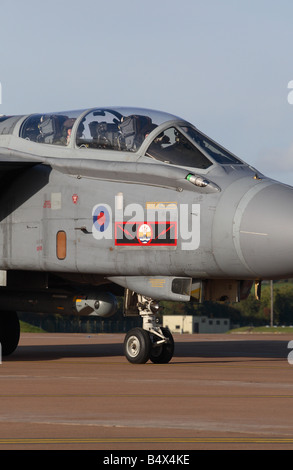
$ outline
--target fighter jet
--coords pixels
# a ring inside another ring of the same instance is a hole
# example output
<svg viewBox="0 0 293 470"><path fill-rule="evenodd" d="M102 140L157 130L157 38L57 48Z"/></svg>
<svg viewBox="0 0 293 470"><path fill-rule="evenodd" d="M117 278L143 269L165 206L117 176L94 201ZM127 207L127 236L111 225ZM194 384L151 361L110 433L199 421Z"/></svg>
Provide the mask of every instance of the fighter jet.
<svg viewBox="0 0 293 470"><path fill-rule="evenodd" d="M17 348L20 332L17 312L27 312L109 316L117 311L117 296L124 296L124 315L140 315L143 326L131 330L125 335L124 354L130 363L168 363L174 355L174 339L169 330L157 322L161 300L178 301L203 300L236 302L247 297L254 282L258 296L262 280L293 277L293 188L268 178L214 141L190 123L180 117L153 110L113 107L20 116L4 116L0 117L0 339L3 355L11 354Z"/></svg>

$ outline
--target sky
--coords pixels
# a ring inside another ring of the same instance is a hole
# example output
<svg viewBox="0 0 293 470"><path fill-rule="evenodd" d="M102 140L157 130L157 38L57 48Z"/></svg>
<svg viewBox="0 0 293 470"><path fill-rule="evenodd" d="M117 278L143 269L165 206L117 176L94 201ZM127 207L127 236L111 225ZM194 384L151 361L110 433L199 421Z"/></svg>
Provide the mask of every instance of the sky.
<svg viewBox="0 0 293 470"><path fill-rule="evenodd" d="M32 0L0 0L0 81L1 87L0 114L26 114L110 106L137 106L166 111L186 119L265 175L293 186L293 0L159 0L82 0L51 0L47 2Z"/></svg>

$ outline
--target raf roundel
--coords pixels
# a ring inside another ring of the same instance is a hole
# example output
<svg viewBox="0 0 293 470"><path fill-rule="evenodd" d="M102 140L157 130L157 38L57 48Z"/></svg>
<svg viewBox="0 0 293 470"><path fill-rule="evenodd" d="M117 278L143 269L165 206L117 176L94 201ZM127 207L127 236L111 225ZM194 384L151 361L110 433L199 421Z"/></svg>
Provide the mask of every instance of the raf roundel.
<svg viewBox="0 0 293 470"><path fill-rule="evenodd" d="M107 228L109 224L110 221L110 217L108 209L104 206L100 205L95 208L93 216L93 224L96 230L100 232L104 232Z"/></svg>

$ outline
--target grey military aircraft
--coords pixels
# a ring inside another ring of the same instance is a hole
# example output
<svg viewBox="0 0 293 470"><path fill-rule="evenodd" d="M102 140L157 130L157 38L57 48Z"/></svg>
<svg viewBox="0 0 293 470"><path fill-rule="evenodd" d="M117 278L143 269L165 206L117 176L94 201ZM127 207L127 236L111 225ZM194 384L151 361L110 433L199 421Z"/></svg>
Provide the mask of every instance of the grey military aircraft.
<svg viewBox="0 0 293 470"><path fill-rule="evenodd" d="M293 278L293 188L268 178L244 162L186 121L176 116L153 110L120 108L98 108L65 112L0 117L0 163L1 167L0 220L0 339L3 355L11 354L17 348L20 332L17 312L57 313L109 317L117 311L117 296L124 296L124 315L141 315L142 327L133 329L126 334L124 345L125 356L131 363L167 363L173 358L174 342L171 332L157 322L160 300L187 301L191 299L234 302L246 298L254 282L258 296L262 279Z"/></svg>

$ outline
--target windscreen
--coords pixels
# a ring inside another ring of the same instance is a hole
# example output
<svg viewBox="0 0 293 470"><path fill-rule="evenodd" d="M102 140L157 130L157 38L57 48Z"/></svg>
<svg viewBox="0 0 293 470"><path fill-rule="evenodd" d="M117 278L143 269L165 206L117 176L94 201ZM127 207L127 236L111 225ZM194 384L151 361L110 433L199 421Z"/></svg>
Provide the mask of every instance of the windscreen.
<svg viewBox="0 0 293 470"><path fill-rule="evenodd" d="M213 141L193 128L185 125L182 129L195 143L211 157L218 163L223 164L242 164L242 162L229 152Z"/></svg>
<svg viewBox="0 0 293 470"><path fill-rule="evenodd" d="M166 163L201 169L205 169L211 166L212 162L175 127L170 127L155 137L153 141L147 149L146 156Z"/></svg>

